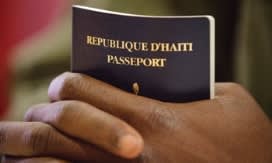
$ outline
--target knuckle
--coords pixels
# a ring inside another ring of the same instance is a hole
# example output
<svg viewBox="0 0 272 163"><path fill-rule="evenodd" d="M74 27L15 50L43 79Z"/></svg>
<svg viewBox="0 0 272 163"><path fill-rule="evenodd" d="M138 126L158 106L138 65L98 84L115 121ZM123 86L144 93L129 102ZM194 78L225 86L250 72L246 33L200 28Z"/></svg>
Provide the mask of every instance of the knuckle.
<svg viewBox="0 0 272 163"><path fill-rule="evenodd" d="M147 115L146 119L151 128L155 129L159 127L157 126L161 126L158 128L163 129L161 128L169 129L176 125L175 122L175 118L176 120L174 113L168 108L161 103L155 103L149 108L150 110L150 111Z"/></svg>
<svg viewBox="0 0 272 163"><path fill-rule="evenodd" d="M231 108L239 110L239 109L244 108L249 108L249 104L253 106L257 106L258 104L254 98L242 85L235 83L226 83L225 86L224 90L226 93L220 98L216 99L216 100L222 107L231 106Z"/></svg>
<svg viewBox="0 0 272 163"><path fill-rule="evenodd" d="M160 109L156 108L151 108L153 109L149 109L151 110L147 116L147 118L148 122L156 124L159 120L160 121L162 116L161 113Z"/></svg>
<svg viewBox="0 0 272 163"><path fill-rule="evenodd" d="M229 90L230 93L228 94L233 97L237 100L240 99L236 97L244 97L249 96L249 94L247 90L240 84L236 83L227 83L226 85L226 89Z"/></svg>
<svg viewBox="0 0 272 163"><path fill-rule="evenodd" d="M231 82L226 84L228 88L236 90L234 89L243 89L243 86L237 83Z"/></svg>
<svg viewBox="0 0 272 163"><path fill-rule="evenodd" d="M41 125L41 123L35 123L35 125L32 125L30 129L26 130L23 136L24 141L31 154L42 154L47 152L48 150L49 142L50 136L51 138L52 131L51 127L48 125Z"/></svg>

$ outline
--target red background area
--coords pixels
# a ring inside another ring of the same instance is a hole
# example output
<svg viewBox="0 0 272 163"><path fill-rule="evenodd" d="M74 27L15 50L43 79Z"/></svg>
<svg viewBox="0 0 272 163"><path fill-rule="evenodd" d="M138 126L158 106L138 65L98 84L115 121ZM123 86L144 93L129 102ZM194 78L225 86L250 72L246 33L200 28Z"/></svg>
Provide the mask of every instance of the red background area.
<svg viewBox="0 0 272 163"><path fill-rule="evenodd" d="M23 0L19 1L7 0L2 0L0 3L0 118L2 118L8 109L9 103L9 92L10 84L9 86L10 76L10 69L8 64L11 57L10 54L13 48L17 45L23 40L32 35L37 34L40 30L44 28L49 24L56 20L64 11L69 1L65 0Z"/></svg>

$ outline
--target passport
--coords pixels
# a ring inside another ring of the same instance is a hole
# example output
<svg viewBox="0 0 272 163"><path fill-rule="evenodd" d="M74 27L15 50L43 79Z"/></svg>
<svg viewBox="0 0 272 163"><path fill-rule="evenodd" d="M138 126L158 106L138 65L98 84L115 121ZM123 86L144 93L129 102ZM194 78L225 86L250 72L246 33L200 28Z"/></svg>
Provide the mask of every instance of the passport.
<svg viewBox="0 0 272 163"><path fill-rule="evenodd" d="M86 74L119 88L125 91L166 102L188 102L197 100L212 99L214 96L214 85L215 29L214 20L212 16L205 15L195 16L158 16L138 15L116 12L76 5L74 5L73 10L72 33L72 42L71 71Z"/></svg>

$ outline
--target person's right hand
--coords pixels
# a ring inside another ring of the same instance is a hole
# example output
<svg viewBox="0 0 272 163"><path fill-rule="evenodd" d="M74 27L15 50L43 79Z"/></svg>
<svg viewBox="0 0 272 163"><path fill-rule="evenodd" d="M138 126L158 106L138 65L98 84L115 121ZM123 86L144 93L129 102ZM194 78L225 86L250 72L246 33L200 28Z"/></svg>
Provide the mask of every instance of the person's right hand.
<svg viewBox="0 0 272 163"><path fill-rule="evenodd" d="M66 73L54 79L49 89L49 95L53 103L39 105L32 107L26 115L25 120L30 122L21 122L17 123L1 122L0 127L1 139L0 152L7 155L6 160L11 160L19 161L26 158L16 158L8 156L32 157L36 156L61 158L69 160L87 160L102 163L106 162L141 163L178 163L182 162L191 163L218 163L236 163L272 163L272 130L271 123L251 96L242 88L236 84L216 84L216 98L212 100L206 100L187 103L167 103L127 93L102 82L81 74Z"/></svg>

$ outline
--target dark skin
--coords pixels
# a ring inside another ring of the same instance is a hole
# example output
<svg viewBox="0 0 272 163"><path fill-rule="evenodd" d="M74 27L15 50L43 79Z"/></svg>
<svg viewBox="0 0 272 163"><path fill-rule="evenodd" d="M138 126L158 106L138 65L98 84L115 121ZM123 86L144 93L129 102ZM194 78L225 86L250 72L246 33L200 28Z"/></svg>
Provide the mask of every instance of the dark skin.
<svg viewBox="0 0 272 163"><path fill-rule="evenodd" d="M132 163L179 163L183 162L190 163L272 163L272 126L270 121L262 111L260 107L247 91L239 85L231 83L216 84L216 99L184 103L167 103L131 94L118 89L102 82L81 74L71 73L65 73L54 79L49 88L49 96L52 102L34 106L25 114L25 122L0 122L0 153L7 155L2 162L52 162L56 163L69 162L86 162L105 163L109 162Z"/></svg>

